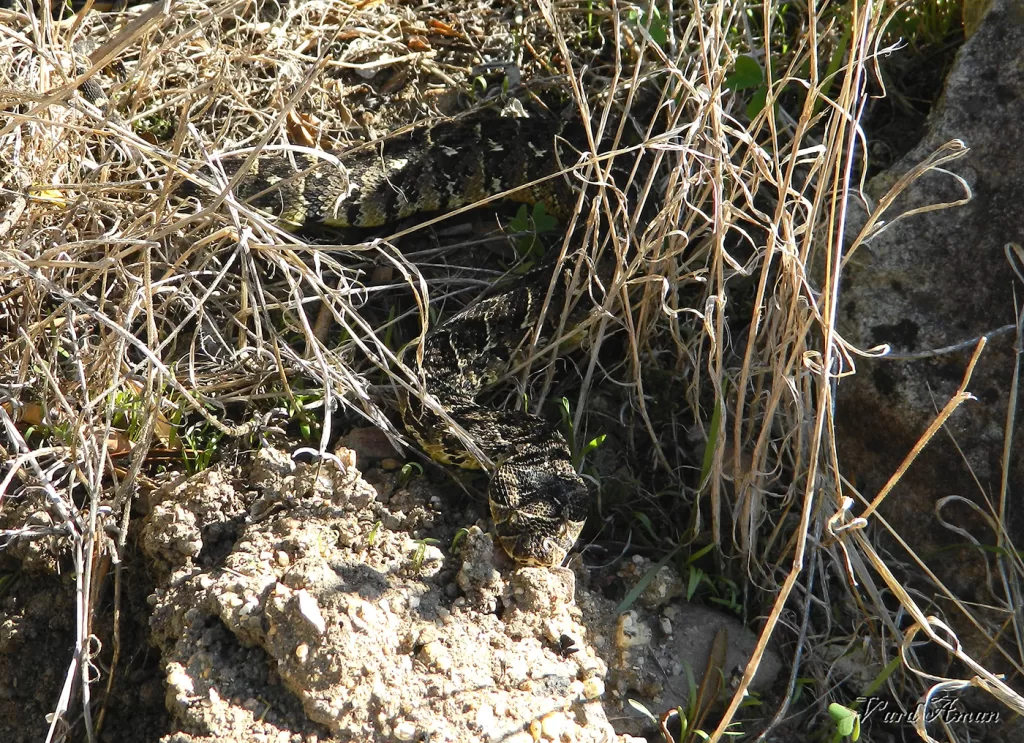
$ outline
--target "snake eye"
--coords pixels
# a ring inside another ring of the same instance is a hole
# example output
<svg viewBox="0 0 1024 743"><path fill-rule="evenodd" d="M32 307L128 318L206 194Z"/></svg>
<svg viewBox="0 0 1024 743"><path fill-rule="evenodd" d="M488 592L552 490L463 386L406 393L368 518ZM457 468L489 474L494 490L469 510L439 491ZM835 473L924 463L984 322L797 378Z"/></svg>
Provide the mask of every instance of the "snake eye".
<svg viewBox="0 0 1024 743"><path fill-rule="evenodd" d="M561 566L564 562L569 551L557 541L551 538L545 538L544 543L545 556L548 558L548 566Z"/></svg>

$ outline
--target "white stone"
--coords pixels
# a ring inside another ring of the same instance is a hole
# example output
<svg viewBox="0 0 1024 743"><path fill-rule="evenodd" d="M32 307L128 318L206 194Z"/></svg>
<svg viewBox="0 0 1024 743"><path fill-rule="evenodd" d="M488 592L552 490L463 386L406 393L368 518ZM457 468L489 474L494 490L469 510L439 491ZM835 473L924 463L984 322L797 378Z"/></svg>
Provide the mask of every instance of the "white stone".
<svg viewBox="0 0 1024 743"><path fill-rule="evenodd" d="M401 720L395 726L393 732L395 739L403 742L415 740L417 735L416 725L412 722L407 720Z"/></svg>
<svg viewBox="0 0 1024 743"><path fill-rule="evenodd" d="M325 634L327 629L326 624L316 600L304 589L300 589L296 594L298 609L301 616L316 630L319 635Z"/></svg>

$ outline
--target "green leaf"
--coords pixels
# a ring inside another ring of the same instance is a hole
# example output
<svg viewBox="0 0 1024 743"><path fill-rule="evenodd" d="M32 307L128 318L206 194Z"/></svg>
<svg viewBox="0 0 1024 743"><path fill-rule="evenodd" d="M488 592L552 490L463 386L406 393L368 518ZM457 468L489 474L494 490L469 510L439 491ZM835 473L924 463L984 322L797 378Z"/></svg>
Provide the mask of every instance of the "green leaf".
<svg viewBox="0 0 1024 743"><path fill-rule="evenodd" d="M454 555L461 553L462 543L468 536L469 532L467 528L463 527L458 530L454 536L450 545L450 552Z"/></svg>
<svg viewBox="0 0 1024 743"><path fill-rule="evenodd" d="M645 528L655 543L658 541L658 536L649 517L645 513L639 512L634 512L633 517L640 522Z"/></svg>
<svg viewBox="0 0 1024 743"><path fill-rule="evenodd" d="M834 84L838 78L838 74L843 62L844 51L848 46L851 37L852 29L848 26L844 31L836 46L825 73L814 103L814 114L819 113L825 105L827 99Z"/></svg>
<svg viewBox="0 0 1024 743"><path fill-rule="evenodd" d="M514 218L511 219L509 225L511 230L515 232L525 232L529 230L529 218L526 204L521 204Z"/></svg>
<svg viewBox="0 0 1024 743"><path fill-rule="evenodd" d="M767 87L762 85L753 94L750 101L747 106L746 111L747 117L752 120L765 108L767 96Z"/></svg>
<svg viewBox="0 0 1024 743"><path fill-rule="evenodd" d="M855 711L836 703L831 703L828 708L829 715L836 724L837 732L842 736L850 736L854 742L859 738L860 727L859 726L859 714Z"/></svg>
<svg viewBox="0 0 1024 743"><path fill-rule="evenodd" d="M563 396L559 401L560 409L560 413L562 420L564 426L571 427L571 411L570 404L567 398Z"/></svg>
<svg viewBox="0 0 1024 743"><path fill-rule="evenodd" d="M885 684L889 678L900 666L902 662L900 655L897 655L891 659L878 675L871 683L865 691L865 696L872 696L878 692Z"/></svg>
<svg viewBox="0 0 1024 743"><path fill-rule="evenodd" d="M693 565L698 560L709 552L715 547L715 543L709 543L692 554L687 558L686 563L688 565Z"/></svg>
<svg viewBox="0 0 1024 743"><path fill-rule="evenodd" d="M424 471L422 465L416 462L408 462L401 467L399 477L399 487L403 487L412 479L423 475Z"/></svg>
<svg viewBox="0 0 1024 743"><path fill-rule="evenodd" d="M705 485L710 474L711 467L713 460L716 446L717 446L722 414L722 403L720 399L716 399L715 405L710 424L707 442L703 458L702 465L700 482L702 487Z"/></svg>
<svg viewBox="0 0 1024 743"><path fill-rule="evenodd" d="M538 202L533 205L532 219L535 230L539 235L554 230L558 223L558 218L546 213L546 209L543 202Z"/></svg>
<svg viewBox="0 0 1024 743"><path fill-rule="evenodd" d="M808 688L813 689L814 683L814 679L809 677L799 677L796 681L795 689L791 698L791 703L796 704L804 692L804 690Z"/></svg>
<svg viewBox="0 0 1024 743"><path fill-rule="evenodd" d="M667 43L667 30L665 22L658 8L652 6L650 9L650 18L647 26L652 38L657 45L663 49Z"/></svg>
<svg viewBox="0 0 1024 743"><path fill-rule="evenodd" d="M383 524L382 520L376 520L368 535L367 540L369 547L374 547Z"/></svg>
<svg viewBox="0 0 1024 743"><path fill-rule="evenodd" d="M704 579L706 574L699 568L693 567L691 566L688 577L688 582L686 592L686 597L687 601L690 601L695 593L700 584Z"/></svg>
<svg viewBox="0 0 1024 743"><path fill-rule="evenodd" d="M630 11L629 17L632 22L647 29L652 39L659 47L664 48L667 42L667 28L665 22L657 8L652 7L649 16L645 9L634 9Z"/></svg>
<svg viewBox="0 0 1024 743"><path fill-rule="evenodd" d="M606 440L607 436L606 434L601 434L586 444L583 451L583 455L589 454L592 451L599 447Z"/></svg>
<svg viewBox="0 0 1024 743"><path fill-rule="evenodd" d="M615 614L620 614L628 610L633 604L639 596L653 580L659 570L666 565L676 554L680 547L676 547L648 570L641 578L633 588L629 591L620 604L616 607Z"/></svg>
<svg viewBox="0 0 1024 743"><path fill-rule="evenodd" d="M752 57L748 55L740 55L736 59L733 71L724 81L724 87L734 91L738 91L756 87L764 81L764 73L759 63Z"/></svg>
<svg viewBox="0 0 1024 743"><path fill-rule="evenodd" d="M655 724L659 724L658 718L652 713L640 702L629 697L627 700L630 706L651 720Z"/></svg>

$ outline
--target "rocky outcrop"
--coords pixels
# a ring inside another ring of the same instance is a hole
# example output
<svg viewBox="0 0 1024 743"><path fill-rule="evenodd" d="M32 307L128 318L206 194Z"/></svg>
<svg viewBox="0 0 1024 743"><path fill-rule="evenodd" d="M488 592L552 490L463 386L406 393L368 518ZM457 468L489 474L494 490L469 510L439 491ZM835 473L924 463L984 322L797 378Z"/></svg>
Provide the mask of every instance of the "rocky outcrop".
<svg viewBox="0 0 1024 743"><path fill-rule="evenodd" d="M898 358L856 359L857 375L840 381L836 413L836 433L842 470L869 500L875 496L960 385L979 336L991 336L967 388L975 399L964 402L916 460L880 509L910 546L954 593L965 599L998 604L1003 600L989 592L989 552L979 547L998 543L991 522L999 511L1005 429L1016 361L1015 334L1005 329L1013 324L1024 286L1007 259L1007 243L1024 244L1024 126L1024 67L1019 62L1024 42L1024 14L1018 1L997 2L959 53L925 139L895 167L870 183L869 196L879 201L897 181L952 140L962 139L970 149L965 156L915 181L883 215L889 226L854 253L844 271L838 328L846 339L863 350L887 343ZM1022 536L1018 493L1024 488L1024 451L1018 434L1009 453L1006 512L1013 535ZM974 196L965 206L919 213L894 222L897 215L965 198L964 182Z"/></svg>
<svg viewBox="0 0 1024 743"><path fill-rule="evenodd" d="M648 723L626 703L629 698L658 713L687 700L686 666L698 673L705 667L712 638L723 625L731 637L726 673L744 665L756 637L736 620L682 602L683 585L674 571L663 567L628 612L620 614L612 601L588 587L591 577L584 569L515 568L487 534L474 525L455 539L457 555L447 548L467 513L443 514L438 498L421 478L404 484L399 476L377 471L373 487L358 473L352 450L339 449L337 458L314 464L294 463L280 450L265 448L244 473L217 466L160 493L142 531L142 548L159 574L151 625L167 684L166 705L181 732L172 740L274 740L295 734L350 740L539 741L628 741ZM652 567L639 557L619 569L618 578L629 586ZM763 662L757 688L765 689L780 668L771 653Z"/></svg>

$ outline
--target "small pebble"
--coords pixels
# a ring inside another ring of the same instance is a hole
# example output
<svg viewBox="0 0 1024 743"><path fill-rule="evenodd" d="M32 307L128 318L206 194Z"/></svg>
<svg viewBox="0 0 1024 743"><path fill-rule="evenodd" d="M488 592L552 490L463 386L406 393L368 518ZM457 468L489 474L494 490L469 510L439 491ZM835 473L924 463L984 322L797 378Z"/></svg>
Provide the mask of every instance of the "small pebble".
<svg viewBox="0 0 1024 743"><path fill-rule="evenodd" d="M568 732L570 721L562 712L554 712L544 717L541 724L541 731L544 736L553 741L558 741Z"/></svg>
<svg viewBox="0 0 1024 743"><path fill-rule="evenodd" d="M594 676L588 679L583 682L583 696L588 700L594 700L604 695L605 691L605 684L602 678Z"/></svg>
<svg viewBox="0 0 1024 743"><path fill-rule="evenodd" d="M410 721L404 720L397 723L394 728L393 733L395 739L402 742L415 740L417 735L417 730L415 724Z"/></svg>
<svg viewBox="0 0 1024 743"><path fill-rule="evenodd" d="M442 643L434 641L428 643L422 647L419 653L419 657L425 665L445 674L452 669L452 659L449 653Z"/></svg>

